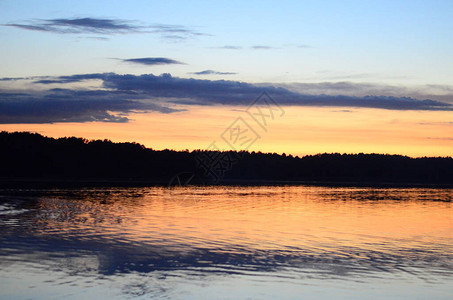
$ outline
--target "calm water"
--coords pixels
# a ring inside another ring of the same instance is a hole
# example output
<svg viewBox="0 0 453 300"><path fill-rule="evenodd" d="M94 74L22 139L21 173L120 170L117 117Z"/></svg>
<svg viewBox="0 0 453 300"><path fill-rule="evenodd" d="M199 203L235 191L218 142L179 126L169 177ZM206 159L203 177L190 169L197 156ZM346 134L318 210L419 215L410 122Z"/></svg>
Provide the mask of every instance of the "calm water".
<svg viewBox="0 0 453 300"><path fill-rule="evenodd" d="M303 187L250 187L128 188L35 190L0 190L0 299L131 299L429 299L453 299L453 190L437 189L388 189Z"/></svg>

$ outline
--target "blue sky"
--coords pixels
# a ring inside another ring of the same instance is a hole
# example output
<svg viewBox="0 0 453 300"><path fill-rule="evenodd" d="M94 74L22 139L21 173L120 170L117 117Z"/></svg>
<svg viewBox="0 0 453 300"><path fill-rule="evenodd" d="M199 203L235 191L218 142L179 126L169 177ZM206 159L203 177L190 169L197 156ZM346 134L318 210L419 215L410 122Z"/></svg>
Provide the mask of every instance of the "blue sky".
<svg viewBox="0 0 453 300"><path fill-rule="evenodd" d="M208 70L231 73L227 79L251 82L304 82L337 81L371 82L404 85L437 84L450 84L453 73L453 37L453 1L208 1L60 1L15 1L0 1L0 24L31 24L42 20L59 19L92 18L122 20L138 26L151 26L157 24L176 26L202 34L190 36L183 40L166 38L159 34L134 33L128 34L63 34L26 30L15 27L5 26L0 27L2 46L0 50L0 77L16 77L36 75L64 75L99 72L109 72L138 74L147 73L159 74L167 72L180 77L191 77L193 72ZM163 57L186 63L181 65L147 66L125 64L110 58L128 58ZM233 46L239 49L221 49L225 46ZM212 74L205 78L220 78Z"/></svg>

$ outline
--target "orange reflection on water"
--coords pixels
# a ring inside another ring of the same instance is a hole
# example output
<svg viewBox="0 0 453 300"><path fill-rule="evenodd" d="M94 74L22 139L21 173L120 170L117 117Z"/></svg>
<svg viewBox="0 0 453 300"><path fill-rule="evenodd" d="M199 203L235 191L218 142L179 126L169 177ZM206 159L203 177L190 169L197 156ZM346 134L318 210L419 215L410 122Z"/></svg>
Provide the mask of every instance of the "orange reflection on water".
<svg viewBox="0 0 453 300"><path fill-rule="evenodd" d="M417 189L326 188L320 187L190 187L169 189L165 188L121 189L89 191L80 200L63 197L41 198L41 216L37 228L41 235L58 232L71 235L82 231L84 235L147 245L159 244L181 251L192 248L222 248L226 251L236 251L240 249L295 251L310 253L330 252L340 256L359 256L368 251L378 251L382 253L394 253L406 249L422 249L452 254L453 244L453 211L450 200L453 190Z"/></svg>

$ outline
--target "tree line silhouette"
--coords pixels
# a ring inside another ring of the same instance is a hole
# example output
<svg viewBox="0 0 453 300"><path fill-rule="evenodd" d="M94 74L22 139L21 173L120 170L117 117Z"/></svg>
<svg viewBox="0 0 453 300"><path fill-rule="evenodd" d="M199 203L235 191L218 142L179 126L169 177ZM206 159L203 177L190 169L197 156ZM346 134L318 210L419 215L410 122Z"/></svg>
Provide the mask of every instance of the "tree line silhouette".
<svg viewBox="0 0 453 300"><path fill-rule="evenodd" d="M1 181L33 179L54 181L69 180L120 181L156 183L165 184L171 181L177 174L192 174L190 183L266 182L332 182L385 183L453 184L453 157L431 157L415 158L399 155L375 154L320 154L301 157L283 154L239 151L228 151L224 152L200 150L189 151L159 150L149 149L138 143L115 143L109 140L89 140L75 137L49 138L36 133L22 132L0 132L0 177ZM206 167L206 162L202 159L209 159L223 157L223 163Z"/></svg>

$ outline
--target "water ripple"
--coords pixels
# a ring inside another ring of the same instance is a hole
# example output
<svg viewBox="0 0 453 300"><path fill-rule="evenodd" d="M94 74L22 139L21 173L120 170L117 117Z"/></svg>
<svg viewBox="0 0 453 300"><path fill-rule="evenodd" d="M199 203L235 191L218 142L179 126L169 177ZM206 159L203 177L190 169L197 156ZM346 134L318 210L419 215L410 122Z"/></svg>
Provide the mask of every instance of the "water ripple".
<svg viewBox="0 0 453 300"><path fill-rule="evenodd" d="M230 187L174 188L155 188L106 188L71 190L12 190L0 192L0 279L10 285L27 278L31 289L41 286L85 288L106 287L109 282L121 282L120 293L129 297L153 296L157 298L181 297L176 287L194 285L202 289L209 289L201 283L209 279L216 282L240 278L248 287L277 284L291 285L293 289L303 283L307 286L318 287L318 281L329 282L343 281L353 284L370 285L380 282L414 286L420 283L441 286L452 283L453 273L453 209L451 205L452 190L424 189L385 189L298 187ZM75 292L67 297L77 297Z"/></svg>

